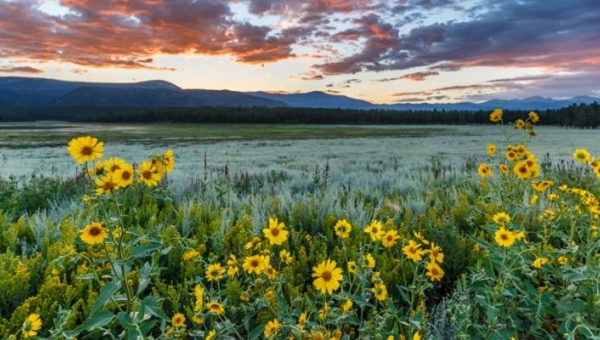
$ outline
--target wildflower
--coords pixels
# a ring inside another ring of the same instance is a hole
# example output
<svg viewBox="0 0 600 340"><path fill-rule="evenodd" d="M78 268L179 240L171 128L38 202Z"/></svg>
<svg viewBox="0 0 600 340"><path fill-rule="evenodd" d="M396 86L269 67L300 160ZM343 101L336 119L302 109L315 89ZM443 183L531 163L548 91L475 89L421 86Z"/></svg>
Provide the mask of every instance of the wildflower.
<svg viewBox="0 0 600 340"><path fill-rule="evenodd" d="M70 154L78 164L82 164L85 162L90 161L101 158L103 154L103 147L104 143L99 141L94 137L86 136L72 139L68 144L68 151Z"/></svg>
<svg viewBox="0 0 600 340"><path fill-rule="evenodd" d="M341 219L343 220L338 220L334 227L335 235L343 239L348 238L350 234L352 228L350 224L346 219Z"/></svg>
<svg viewBox="0 0 600 340"><path fill-rule="evenodd" d="M490 121L496 123L502 120L502 115L503 113L501 109L495 109L490 115Z"/></svg>
<svg viewBox="0 0 600 340"><path fill-rule="evenodd" d="M307 319L307 312L305 311L301 313L298 319L297 325L300 330L304 329Z"/></svg>
<svg viewBox="0 0 600 340"><path fill-rule="evenodd" d="M285 224L282 222L278 222L277 219L269 218L269 224L268 228L263 229L263 232L268 239L271 245L280 245L287 240L288 232L285 228Z"/></svg>
<svg viewBox="0 0 600 340"><path fill-rule="evenodd" d="M378 283L372 288L371 289L376 299L381 302L386 300L388 295L387 289L384 283Z"/></svg>
<svg viewBox="0 0 600 340"><path fill-rule="evenodd" d="M323 307L318 311L319 318L321 319L325 319L327 316L330 310L328 303L325 303Z"/></svg>
<svg viewBox="0 0 600 340"><path fill-rule="evenodd" d="M548 263L549 259L544 257L540 257L542 258L536 258L533 262L532 266L535 268L539 268L547 263Z"/></svg>
<svg viewBox="0 0 600 340"><path fill-rule="evenodd" d="M355 261L348 261L347 266L347 268L348 272L352 274L356 274L358 269L357 265L356 265Z"/></svg>
<svg viewBox="0 0 600 340"><path fill-rule="evenodd" d="M186 251L182 256L182 260L185 261L190 261L198 257L201 254L196 250L188 250L190 251Z"/></svg>
<svg viewBox="0 0 600 340"><path fill-rule="evenodd" d="M259 255L252 255L254 256L249 256L245 258L242 267L248 274L257 273L255 274L260 274L264 271L265 267L265 264L264 257Z"/></svg>
<svg viewBox="0 0 600 340"><path fill-rule="evenodd" d="M532 204L532 205L537 203L539 199L539 196L535 194L531 196L530 200L530 204Z"/></svg>
<svg viewBox="0 0 600 340"><path fill-rule="evenodd" d="M430 248L428 251L430 260L433 262L442 263L444 259L444 255L441 250L441 248L433 243L432 243Z"/></svg>
<svg viewBox="0 0 600 340"><path fill-rule="evenodd" d="M486 151L488 155L492 156L496 154L497 150L497 148L495 144L491 143L489 143L486 148Z"/></svg>
<svg viewBox="0 0 600 340"><path fill-rule="evenodd" d="M369 234L371 238L372 241L377 241L381 240L382 237L384 232L383 231L383 227L380 221L376 220L373 220L366 228L365 226L364 232Z"/></svg>
<svg viewBox="0 0 600 340"><path fill-rule="evenodd" d="M413 231L413 234L415 238L416 238L422 243L426 245L429 245L430 242L418 232L417 231Z"/></svg>
<svg viewBox="0 0 600 340"><path fill-rule="evenodd" d="M505 175L509 173L509 169L505 164L501 163L498 166L498 167L501 172L501 173Z"/></svg>
<svg viewBox="0 0 600 340"><path fill-rule="evenodd" d="M181 313L176 313L172 318L172 320L171 321L173 326L177 328L183 327L185 324L186 319L184 315Z"/></svg>
<svg viewBox="0 0 600 340"><path fill-rule="evenodd" d="M584 163L588 162L592 160L592 157L590 153L585 149L576 149L573 155L574 158L577 162Z"/></svg>
<svg viewBox="0 0 600 340"><path fill-rule="evenodd" d="M559 197L557 194L553 193L548 195L548 199L551 201L556 201L560 198Z"/></svg>
<svg viewBox="0 0 600 340"><path fill-rule="evenodd" d="M366 263L366 267L369 268L375 268L376 264L376 260L375 259L372 255L373 254L367 253L364 258Z"/></svg>
<svg viewBox="0 0 600 340"><path fill-rule="evenodd" d="M35 337L42 326L42 321L38 313L32 313L27 317L22 325L22 334L24 338Z"/></svg>
<svg viewBox="0 0 600 340"><path fill-rule="evenodd" d="M225 311L223 305L215 301L211 301L207 303L207 308L209 312L214 314L219 315L223 314Z"/></svg>
<svg viewBox="0 0 600 340"><path fill-rule="evenodd" d="M562 255L558 257L557 260L560 265L566 265L568 262L568 258L566 256Z"/></svg>
<svg viewBox="0 0 600 340"><path fill-rule="evenodd" d="M510 216L504 212L500 212L500 213L495 214L492 218L495 223L500 226L506 226L511 220Z"/></svg>
<svg viewBox="0 0 600 340"><path fill-rule="evenodd" d="M422 256L421 255L425 252L419 248L422 246L411 240L409 240L409 244L404 247L403 248L403 253L410 259L416 262L422 260Z"/></svg>
<svg viewBox="0 0 600 340"><path fill-rule="evenodd" d="M122 159L117 157L113 158L110 158L104 161L103 164L103 168L108 172L114 173L118 170L122 169L124 165L128 164Z"/></svg>
<svg viewBox="0 0 600 340"><path fill-rule="evenodd" d="M194 287L195 304L194 305L194 312L198 312L202 310L203 306L204 298L204 288L202 285L198 284Z"/></svg>
<svg viewBox="0 0 600 340"><path fill-rule="evenodd" d="M477 173L478 171L479 176L486 178L492 176L492 171L488 164L482 163L478 168Z"/></svg>
<svg viewBox="0 0 600 340"><path fill-rule="evenodd" d="M417 332L416 331L413 335L412 340L421 340L421 337L419 333Z"/></svg>
<svg viewBox="0 0 600 340"><path fill-rule="evenodd" d="M515 233L515 239L527 243L526 236L526 234L522 231L518 231L520 232Z"/></svg>
<svg viewBox="0 0 600 340"><path fill-rule="evenodd" d="M323 294L331 294L340 287L340 282L343 278L342 269L336 267L336 261L326 260L321 263L317 266L313 268L313 272L312 277L315 278L313 282L314 287L318 290Z"/></svg>
<svg viewBox="0 0 600 340"><path fill-rule="evenodd" d="M537 123L539 120L539 116L536 112L532 111L528 113L529 120L533 123Z"/></svg>
<svg viewBox="0 0 600 340"><path fill-rule="evenodd" d="M276 269L271 266L270 263L267 263L264 269L264 273L271 279L273 280L274 279L277 277L277 273Z"/></svg>
<svg viewBox="0 0 600 340"><path fill-rule="evenodd" d="M248 250L254 248L258 248L261 242L261 239L257 237L254 237L243 247Z"/></svg>
<svg viewBox="0 0 600 340"><path fill-rule="evenodd" d="M525 180L531 177L531 171L529 167L526 162L521 161L516 164L513 169L518 178Z"/></svg>
<svg viewBox="0 0 600 340"><path fill-rule="evenodd" d="M504 229L504 227L500 227L495 233L495 240L500 246L508 248L512 246L514 243L516 239L514 232Z"/></svg>
<svg viewBox="0 0 600 340"><path fill-rule="evenodd" d="M90 245L98 244L103 243L108 236L105 228L103 224L98 222L93 222L80 231L80 238L86 243Z"/></svg>
<svg viewBox="0 0 600 340"><path fill-rule="evenodd" d="M445 273L442 269L436 262L432 261L427 263L426 268L427 269L426 276L428 276L429 277L431 281L441 281Z"/></svg>
<svg viewBox="0 0 600 340"><path fill-rule="evenodd" d="M115 190L117 190L120 186L119 178L114 175L116 174L110 173L105 173L101 178L96 178L94 182L97 187L95 191L97 195L108 194Z"/></svg>
<svg viewBox="0 0 600 340"><path fill-rule="evenodd" d="M170 149L164 153L163 158L164 171L169 174L174 168L175 161L173 153L174 152Z"/></svg>
<svg viewBox="0 0 600 340"><path fill-rule="evenodd" d="M162 177L161 173L157 171L156 165L153 165L151 161L145 161L140 164L140 169L137 170L139 177L139 181L145 184L150 187L157 186Z"/></svg>
<svg viewBox="0 0 600 340"><path fill-rule="evenodd" d="M286 250L281 250L279 254L279 255L281 262L287 265L291 264L293 260L293 258L291 254Z"/></svg>
<svg viewBox="0 0 600 340"><path fill-rule="evenodd" d="M506 151L505 156L508 161L509 161L513 162L518 160L519 158L519 154L514 150L510 148Z"/></svg>
<svg viewBox="0 0 600 340"><path fill-rule="evenodd" d="M270 338L274 336L279 330L281 327L281 325L277 319L272 319L274 320L269 321L265 327L264 332L265 339L266 338Z"/></svg>
<svg viewBox="0 0 600 340"><path fill-rule="evenodd" d="M213 328L213 330L209 331L205 339L206 340L211 340L216 336L216 332Z"/></svg>
<svg viewBox="0 0 600 340"><path fill-rule="evenodd" d="M521 119L517 119L514 123L514 128L516 129L520 129L524 128L525 124L525 122Z"/></svg>
<svg viewBox="0 0 600 340"><path fill-rule="evenodd" d="M341 306L342 310L345 312L347 312L352 308L353 304L352 300L351 299L347 299Z"/></svg>
<svg viewBox="0 0 600 340"><path fill-rule="evenodd" d="M236 256L234 254L230 254L229 258L227 261L228 268L227 271L227 275L230 277L234 277L238 272L239 268Z"/></svg>
<svg viewBox="0 0 600 340"><path fill-rule="evenodd" d="M389 230L383 235L382 239L382 243L384 247L389 248L395 245L397 240L399 239L399 237L397 231L392 229L393 230Z"/></svg>
<svg viewBox="0 0 600 340"><path fill-rule="evenodd" d="M222 264L216 263L218 264L213 264L208 267L205 272L205 276L208 281L217 281L223 278L225 275L226 270L220 265Z"/></svg>
<svg viewBox="0 0 600 340"><path fill-rule="evenodd" d="M121 168L114 172L114 175L113 175L121 188L125 188L129 186L133 183L134 177L134 170L132 165L130 164L123 164Z"/></svg>

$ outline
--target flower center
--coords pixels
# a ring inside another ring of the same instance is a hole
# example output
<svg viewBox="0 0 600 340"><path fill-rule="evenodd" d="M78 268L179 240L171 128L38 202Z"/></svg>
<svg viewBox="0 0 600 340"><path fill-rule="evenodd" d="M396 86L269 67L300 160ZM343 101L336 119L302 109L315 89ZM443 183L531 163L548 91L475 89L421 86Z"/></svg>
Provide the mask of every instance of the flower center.
<svg viewBox="0 0 600 340"><path fill-rule="evenodd" d="M508 240L508 235L506 234L501 234L500 238L505 241Z"/></svg>
<svg viewBox="0 0 600 340"><path fill-rule="evenodd" d="M88 146L84 146L81 150L81 154L87 156L89 156L93 154L93 148L92 148Z"/></svg>
<svg viewBox="0 0 600 340"><path fill-rule="evenodd" d="M123 171L121 176L123 180L129 180L131 177L131 173L128 171Z"/></svg>
<svg viewBox="0 0 600 340"><path fill-rule="evenodd" d="M92 227L89 232L91 236L97 236L101 234L101 229L97 227Z"/></svg>
<svg viewBox="0 0 600 340"><path fill-rule="evenodd" d="M430 270L432 275L435 276L437 276L439 273L437 269L438 268L431 268L431 270Z"/></svg>
<svg viewBox="0 0 600 340"><path fill-rule="evenodd" d="M276 227L272 229L271 232L272 236L274 236L274 237L278 236L280 232L279 228Z"/></svg>
<svg viewBox="0 0 600 340"><path fill-rule="evenodd" d="M250 264L251 264L252 267L258 267L259 265L259 261L257 260L252 260Z"/></svg>
<svg viewBox="0 0 600 340"><path fill-rule="evenodd" d="M148 170L146 170L142 172L142 175L144 179L148 180L152 178L152 172Z"/></svg>
<svg viewBox="0 0 600 340"><path fill-rule="evenodd" d="M325 281L330 281L332 279L332 275L330 271L324 271L321 275L322 279Z"/></svg>

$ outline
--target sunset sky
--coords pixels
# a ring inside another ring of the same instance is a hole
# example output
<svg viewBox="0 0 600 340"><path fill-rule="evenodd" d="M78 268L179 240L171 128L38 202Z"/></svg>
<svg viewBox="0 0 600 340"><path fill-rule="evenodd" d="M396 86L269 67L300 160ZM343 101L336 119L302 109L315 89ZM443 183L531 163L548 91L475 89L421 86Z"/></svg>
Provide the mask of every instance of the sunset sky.
<svg viewBox="0 0 600 340"><path fill-rule="evenodd" d="M510 99L537 95L558 98L586 95L600 97L600 0L263 0L0 0L0 76L24 76L95 82L133 82L158 79L169 81L183 88L292 92L324 91L379 103L480 101L493 98Z"/></svg>

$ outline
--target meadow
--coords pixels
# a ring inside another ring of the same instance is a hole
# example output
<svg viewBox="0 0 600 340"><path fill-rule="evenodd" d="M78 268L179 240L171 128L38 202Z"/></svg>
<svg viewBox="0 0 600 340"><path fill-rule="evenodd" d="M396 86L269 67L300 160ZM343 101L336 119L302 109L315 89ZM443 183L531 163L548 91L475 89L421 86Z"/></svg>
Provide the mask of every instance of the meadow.
<svg viewBox="0 0 600 340"><path fill-rule="evenodd" d="M521 122L503 122L494 111L495 125L468 126L166 125L77 124L58 122L0 124L0 235L0 275L8 279L0 283L0 334L1 338L96 339L600 339L600 245L598 235L600 167L597 160L599 131L535 126L536 116L525 116ZM86 134L98 139L79 139Z"/></svg>

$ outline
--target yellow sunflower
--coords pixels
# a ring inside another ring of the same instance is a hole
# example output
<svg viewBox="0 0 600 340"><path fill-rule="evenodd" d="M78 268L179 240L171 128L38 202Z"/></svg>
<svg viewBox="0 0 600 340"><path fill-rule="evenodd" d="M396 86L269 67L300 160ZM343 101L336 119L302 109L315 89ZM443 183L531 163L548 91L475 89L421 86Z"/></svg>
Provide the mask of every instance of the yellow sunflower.
<svg viewBox="0 0 600 340"><path fill-rule="evenodd" d="M307 312L305 311L301 313L298 319L297 325L300 330L304 329L308 316Z"/></svg>
<svg viewBox="0 0 600 340"><path fill-rule="evenodd" d="M503 112L501 109L495 109L490 115L490 121L495 123L501 121Z"/></svg>
<svg viewBox="0 0 600 340"><path fill-rule="evenodd" d="M263 256L258 255L255 255L251 256L245 257L242 267L248 274L257 273L255 274L260 274L264 272L265 266L265 262Z"/></svg>
<svg viewBox="0 0 600 340"><path fill-rule="evenodd" d="M68 150L70 154L74 159L77 163L82 164L88 161L101 158L103 154L103 147L104 143L99 141L96 137L85 136L72 139L68 144Z"/></svg>
<svg viewBox="0 0 600 340"><path fill-rule="evenodd" d="M427 250L429 257L432 262L443 263L444 257L444 255L440 247L434 243L432 243L429 250Z"/></svg>
<svg viewBox="0 0 600 340"><path fill-rule="evenodd" d="M133 183L134 177L134 170L132 164L122 163L121 168L115 171L113 176L119 184L118 184L120 188L125 188L129 186Z"/></svg>
<svg viewBox="0 0 600 340"><path fill-rule="evenodd" d="M372 241L380 241L384 233L382 224L380 221L376 220L372 220L372 221L366 228L365 226L364 232L369 234L370 236Z"/></svg>
<svg viewBox="0 0 600 340"><path fill-rule="evenodd" d="M497 150L497 148L495 144L491 143L489 143L486 148L486 151L488 155L492 156L496 154Z"/></svg>
<svg viewBox="0 0 600 340"><path fill-rule="evenodd" d="M516 174L519 179L525 180L531 177L531 170L529 167L526 162L522 161L517 163L516 163L513 169L514 173Z"/></svg>
<svg viewBox="0 0 600 340"><path fill-rule="evenodd" d="M548 263L549 261L549 259L544 257L539 257L541 258L537 258L533 261L532 266L535 268L539 268L544 265Z"/></svg>
<svg viewBox="0 0 600 340"><path fill-rule="evenodd" d="M110 158L104 161L103 164L105 171L114 173L115 172L120 169L126 164L127 164L123 159L116 157L114 158Z"/></svg>
<svg viewBox="0 0 600 340"><path fill-rule="evenodd" d="M528 113L529 120L533 123L537 123L539 120L539 116L536 112L532 111Z"/></svg>
<svg viewBox="0 0 600 340"><path fill-rule="evenodd" d="M90 245L98 244L103 243L108 236L105 228L103 224L98 222L93 222L80 231L80 238L86 243Z"/></svg>
<svg viewBox="0 0 600 340"><path fill-rule="evenodd" d="M234 254L230 254L229 258L227 261L228 268L227 270L227 274L229 277L233 277L236 276L239 270L239 268L236 256Z"/></svg>
<svg viewBox="0 0 600 340"><path fill-rule="evenodd" d="M409 244L402 248L404 254L410 259L416 262L420 261L422 260L422 256L425 252L424 250L420 249L421 245L416 243L414 240L409 240Z"/></svg>
<svg viewBox="0 0 600 340"><path fill-rule="evenodd" d="M427 269L426 276L428 276L429 277L431 281L441 281L445 273L442 269L436 262L432 261L428 263L427 262L426 269Z"/></svg>
<svg viewBox="0 0 600 340"><path fill-rule="evenodd" d="M211 340L216 337L216 332L213 328L211 331L209 331L205 339L206 340Z"/></svg>
<svg viewBox="0 0 600 340"><path fill-rule="evenodd" d="M364 258L366 263L367 268L375 268L376 264L376 261L372 254L368 253L367 253Z"/></svg>
<svg viewBox="0 0 600 340"><path fill-rule="evenodd" d="M24 338L35 337L42 326L42 321L38 313L31 313L25 320L21 328L22 334Z"/></svg>
<svg viewBox="0 0 600 340"><path fill-rule="evenodd" d="M108 194L116 190L120 187L120 183L118 178L114 174L109 172L103 175L102 177L96 178L94 182L96 186L96 190L95 191L97 195Z"/></svg>
<svg viewBox="0 0 600 340"><path fill-rule="evenodd" d="M204 298L204 288L201 284L197 284L194 288L195 303L194 306L194 312L198 312L202 310L203 306Z"/></svg>
<svg viewBox="0 0 600 340"><path fill-rule="evenodd" d="M500 246L508 248L512 246L514 243L516 239L515 233L511 231L507 230L503 227L500 227L495 233L495 240Z"/></svg>
<svg viewBox="0 0 600 340"><path fill-rule="evenodd" d="M176 313L172 318L171 322L174 327L179 328L183 327L185 324L186 319L185 316L181 313Z"/></svg>
<svg viewBox="0 0 600 340"><path fill-rule="evenodd" d="M263 229L264 236L268 238L271 245L281 245L287 240L288 236L288 232L284 223L283 222L279 222L277 218L269 218L269 224L268 228Z"/></svg>
<svg viewBox="0 0 600 340"><path fill-rule="evenodd" d="M585 149L576 149L573 155L574 158L577 162L584 163L588 162L592 160L592 155Z"/></svg>
<svg viewBox="0 0 600 340"><path fill-rule="evenodd" d="M275 336L277 332L281 329L281 325L277 319L272 319L274 320L269 321L265 327L264 332L264 337L267 338L271 338Z"/></svg>
<svg viewBox="0 0 600 340"><path fill-rule="evenodd" d="M371 291L374 295L377 300L381 302L386 300L388 296L388 292L386 287L385 284L381 283L377 283L371 289Z"/></svg>
<svg viewBox="0 0 600 340"><path fill-rule="evenodd" d="M487 163L482 163L478 168L478 173L480 177L486 178L492 176L492 170Z"/></svg>
<svg viewBox="0 0 600 340"><path fill-rule="evenodd" d="M205 274L206 279L210 282L211 281L217 281L221 279L225 276L226 269L221 266L221 264L217 263L216 264L212 264L206 269Z"/></svg>
<svg viewBox="0 0 600 340"><path fill-rule="evenodd" d="M389 248L395 245L397 240L399 239L399 237L397 231L393 229L390 229L392 230L388 230L383 236L382 239L382 243L384 247Z"/></svg>
<svg viewBox="0 0 600 340"><path fill-rule="evenodd" d="M509 169L505 164L501 163L498 166L499 170L505 175L509 173Z"/></svg>
<svg viewBox="0 0 600 340"><path fill-rule="evenodd" d="M161 173L157 171L156 165L153 165L152 161L145 161L140 164L140 168L137 170L139 177L139 181L147 185L152 187L157 186L162 177Z"/></svg>
<svg viewBox="0 0 600 340"><path fill-rule="evenodd" d="M355 261L348 261L347 265L347 269L350 274L356 274L358 270L358 268Z"/></svg>
<svg viewBox="0 0 600 340"><path fill-rule="evenodd" d="M313 268L313 272L312 277L315 278L313 282L314 287L318 290L323 294L331 294L340 287L340 281L343 281L342 269L336 267L336 262L331 260L326 260L321 263L317 266Z"/></svg>
<svg viewBox="0 0 600 340"><path fill-rule="evenodd" d="M346 219L341 219L343 220L338 220L334 227L335 235L343 239L347 238L351 235L350 234L352 228L350 224Z"/></svg>
<svg viewBox="0 0 600 340"><path fill-rule="evenodd" d="M279 257L282 263L288 265L292 263L293 259L292 255L286 250L281 250L279 254Z"/></svg>
<svg viewBox="0 0 600 340"><path fill-rule="evenodd" d="M174 155L172 150L170 149L164 153L163 158L164 172L169 173L174 169L175 161Z"/></svg>
<svg viewBox="0 0 600 340"><path fill-rule="evenodd" d="M223 314L225 311L223 305L218 302L214 301L209 301L206 306L209 312L218 315Z"/></svg>
<svg viewBox="0 0 600 340"><path fill-rule="evenodd" d="M499 213L494 214L492 218L495 223L500 226L506 226L511 220L511 218L507 213L503 212L499 212Z"/></svg>

